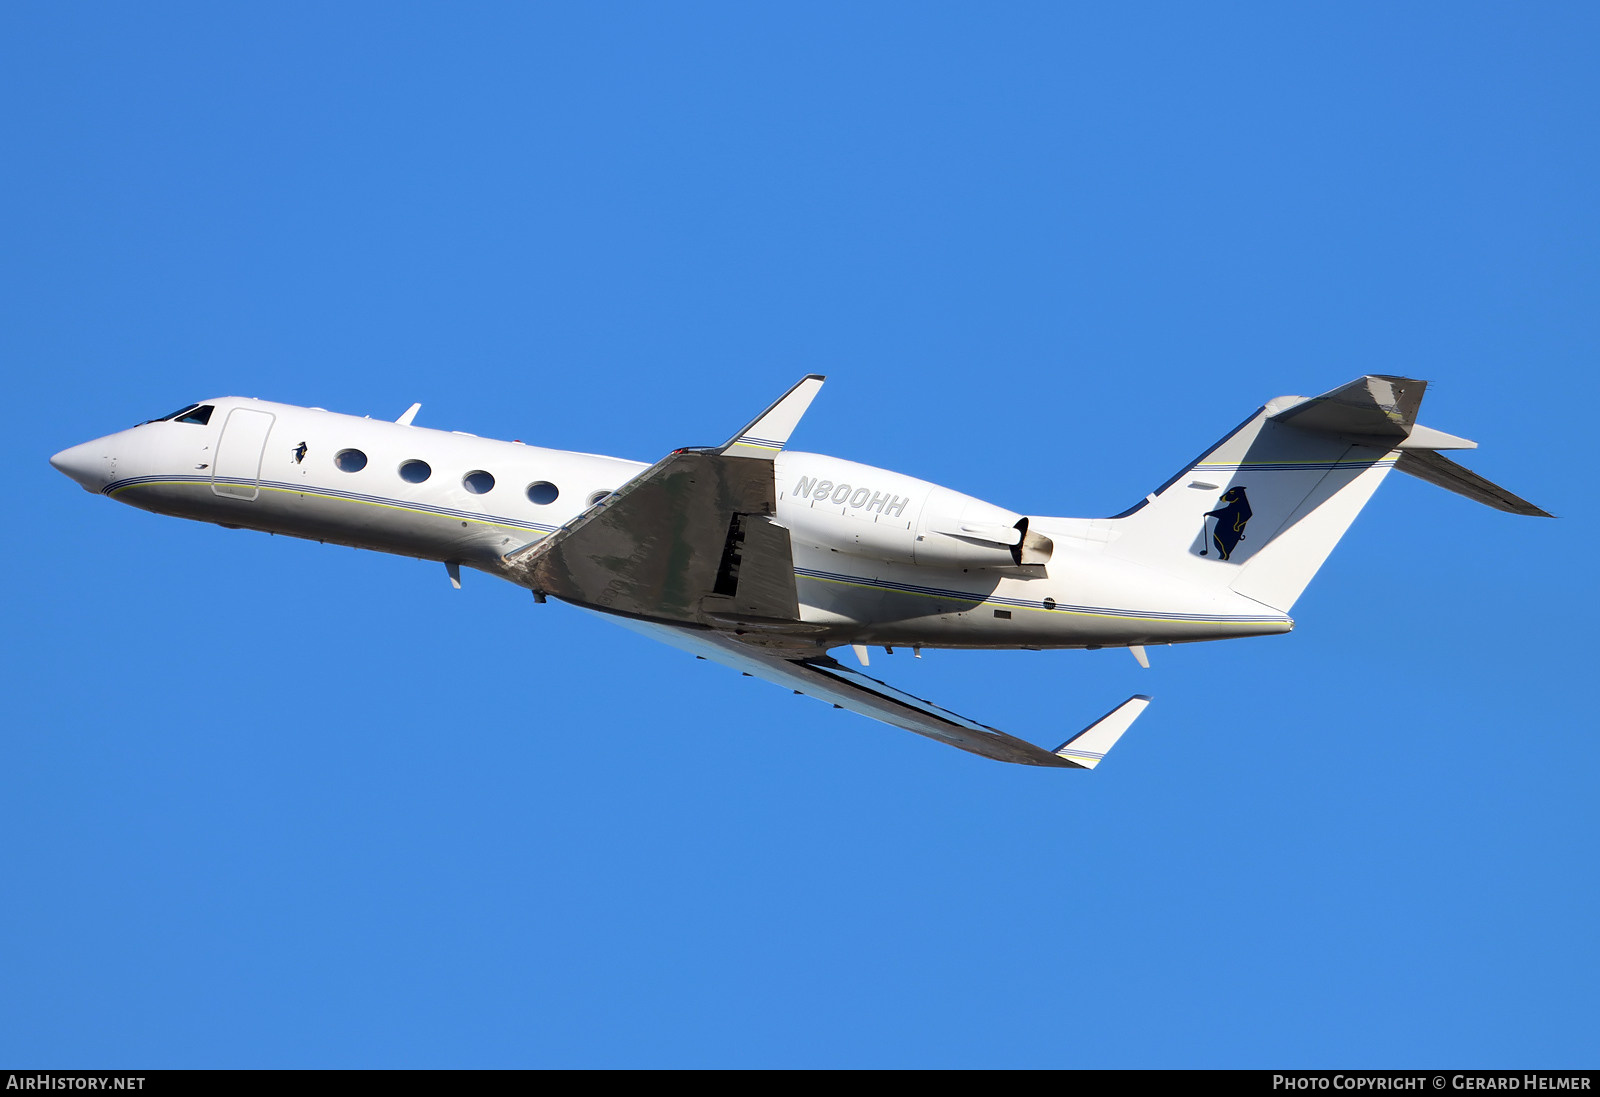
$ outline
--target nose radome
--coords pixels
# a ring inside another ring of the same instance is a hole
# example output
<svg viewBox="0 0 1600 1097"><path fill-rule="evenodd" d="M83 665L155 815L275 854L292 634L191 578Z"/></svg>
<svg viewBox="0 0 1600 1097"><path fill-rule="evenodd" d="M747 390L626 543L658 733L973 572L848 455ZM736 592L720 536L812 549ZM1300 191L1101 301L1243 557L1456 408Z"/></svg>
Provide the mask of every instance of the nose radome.
<svg viewBox="0 0 1600 1097"><path fill-rule="evenodd" d="M68 448L51 457L50 462L52 466L78 483L90 492L99 493L107 484L108 464L103 446L91 442Z"/></svg>

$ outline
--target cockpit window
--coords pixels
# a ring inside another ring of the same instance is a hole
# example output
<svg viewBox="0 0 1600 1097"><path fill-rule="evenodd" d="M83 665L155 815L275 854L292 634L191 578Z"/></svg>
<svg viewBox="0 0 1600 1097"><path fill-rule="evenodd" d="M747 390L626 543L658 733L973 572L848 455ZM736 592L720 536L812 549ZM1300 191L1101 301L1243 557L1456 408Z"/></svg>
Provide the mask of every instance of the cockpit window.
<svg viewBox="0 0 1600 1097"><path fill-rule="evenodd" d="M207 425L214 409L212 405L199 405L179 413L172 418L175 422Z"/></svg>
<svg viewBox="0 0 1600 1097"><path fill-rule="evenodd" d="M145 421L147 423L161 422L175 419L179 416L197 409L200 405L192 403L166 415Z"/></svg>

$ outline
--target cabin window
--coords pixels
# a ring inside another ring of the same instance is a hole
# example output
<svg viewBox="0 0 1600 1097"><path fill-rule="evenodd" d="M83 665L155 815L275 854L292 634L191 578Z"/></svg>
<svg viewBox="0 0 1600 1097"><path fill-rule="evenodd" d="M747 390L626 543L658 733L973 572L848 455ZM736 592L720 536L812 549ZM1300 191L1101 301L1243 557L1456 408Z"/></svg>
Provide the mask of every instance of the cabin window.
<svg viewBox="0 0 1600 1097"><path fill-rule="evenodd" d="M364 452L357 449L346 449L339 452L335 457L334 462L337 468L345 472L352 473L360 471L367 465L368 459Z"/></svg>
<svg viewBox="0 0 1600 1097"><path fill-rule="evenodd" d="M588 505L592 506L599 503L612 493L608 490L601 490L590 495L587 501Z"/></svg>
<svg viewBox="0 0 1600 1097"><path fill-rule="evenodd" d="M431 467L424 461L414 459L405 461L399 468L399 474L404 481L415 484L425 482L431 475Z"/></svg>
<svg viewBox="0 0 1600 1097"><path fill-rule="evenodd" d="M485 494L492 490L495 484L495 478L489 473L478 469L465 475L462 482L466 490L474 494Z"/></svg>
<svg viewBox="0 0 1600 1097"><path fill-rule="evenodd" d="M184 410L173 417L173 421L201 425L207 425L214 409L212 405L203 405Z"/></svg>
<svg viewBox="0 0 1600 1097"><path fill-rule="evenodd" d="M554 502L559 496L559 489L550 482L541 481L530 484L526 490L527 496L530 501L538 505L547 505Z"/></svg>

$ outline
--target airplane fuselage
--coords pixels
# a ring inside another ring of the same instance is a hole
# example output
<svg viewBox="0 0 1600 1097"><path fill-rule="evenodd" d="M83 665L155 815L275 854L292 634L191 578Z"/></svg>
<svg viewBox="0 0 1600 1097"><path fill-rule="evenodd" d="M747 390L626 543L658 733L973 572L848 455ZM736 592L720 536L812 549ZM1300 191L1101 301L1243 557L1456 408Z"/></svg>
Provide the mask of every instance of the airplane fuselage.
<svg viewBox="0 0 1600 1097"><path fill-rule="evenodd" d="M1293 625L1286 614L1226 589L1204 588L1101 552L1115 532L1110 521L1028 516L906 475L822 455L785 451L775 457L776 520L791 537L800 616L818 643L1001 649L1097 647L1195 641L1287 632ZM209 401L187 415L148 423L63 451L53 462L89 490L158 513L455 564L517 581L504 558L569 523L648 467L644 463L230 396Z"/></svg>

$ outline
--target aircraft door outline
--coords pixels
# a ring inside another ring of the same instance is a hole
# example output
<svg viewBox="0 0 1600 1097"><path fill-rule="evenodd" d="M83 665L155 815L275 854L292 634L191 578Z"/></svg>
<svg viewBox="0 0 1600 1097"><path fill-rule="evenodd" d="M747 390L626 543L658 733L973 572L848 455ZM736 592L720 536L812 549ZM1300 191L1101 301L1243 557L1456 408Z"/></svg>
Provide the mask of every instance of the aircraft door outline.
<svg viewBox="0 0 1600 1097"><path fill-rule="evenodd" d="M268 436L275 421L274 414L249 408L235 408L230 411L221 435L213 465L212 490L215 495L244 500L255 500L259 495L260 469Z"/></svg>

